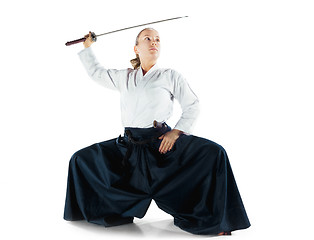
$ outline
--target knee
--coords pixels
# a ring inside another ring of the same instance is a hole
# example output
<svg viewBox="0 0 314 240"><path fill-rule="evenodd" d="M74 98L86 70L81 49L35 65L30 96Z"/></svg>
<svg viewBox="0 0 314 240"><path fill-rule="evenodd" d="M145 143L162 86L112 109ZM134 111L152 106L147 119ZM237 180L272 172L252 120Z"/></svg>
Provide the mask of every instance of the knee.
<svg viewBox="0 0 314 240"><path fill-rule="evenodd" d="M228 156L226 151L221 145L217 144L216 151L216 166L218 173L222 173L225 172L225 169L228 164Z"/></svg>
<svg viewBox="0 0 314 240"><path fill-rule="evenodd" d="M79 158L84 155L85 155L85 148L81 149L75 152L71 157L71 159L75 159Z"/></svg>
<svg viewBox="0 0 314 240"><path fill-rule="evenodd" d="M70 161L70 165L79 165L83 163L88 157L89 156L91 155L93 151L94 145L93 145L86 147L79 150L74 153L71 157Z"/></svg>
<svg viewBox="0 0 314 240"><path fill-rule="evenodd" d="M208 152L209 156L211 156L214 161L214 163L218 169L219 169L223 168L228 160L227 152L226 152L225 148L221 145L215 142L209 140L208 145Z"/></svg>
<svg viewBox="0 0 314 240"><path fill-rule="evenodd" d="M82 160L82 158L80 152L82 150L79 150L75 152L71 157L69 163L69 167L71 168L75 168Z"/></svg>
<svg viewBox="0 0 314 240"><path fill-rule="evenodd" d="M207 142L207 146L209 151L214 154L218 154L222 152L225 152L225 149L219 144L213 141L209 140Z"/></svg>

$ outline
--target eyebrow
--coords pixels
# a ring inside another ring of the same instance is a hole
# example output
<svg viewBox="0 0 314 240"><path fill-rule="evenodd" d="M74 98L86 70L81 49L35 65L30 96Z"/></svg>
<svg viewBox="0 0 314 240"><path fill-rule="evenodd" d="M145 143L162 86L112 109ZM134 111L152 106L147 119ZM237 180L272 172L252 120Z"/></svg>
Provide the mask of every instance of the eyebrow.
<svg viewBox="0 0 314 240"><path fill-rule="evenodd" d="M144 35L143 37L149 36L150 37L152 36L150 35ZM158 35L155 37L160 38Z"/></svg>

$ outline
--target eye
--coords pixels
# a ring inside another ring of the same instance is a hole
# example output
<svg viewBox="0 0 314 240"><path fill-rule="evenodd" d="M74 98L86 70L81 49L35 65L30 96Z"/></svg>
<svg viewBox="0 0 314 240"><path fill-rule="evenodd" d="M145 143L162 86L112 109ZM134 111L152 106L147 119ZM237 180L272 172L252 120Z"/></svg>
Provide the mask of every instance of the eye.
<svg viewBox="0 0 314 240"><path fill-rule="evenodd" d="M150 37L145 37L145 40L151 40Z"/></svg>
<svg viewBox="0 0 314 240"><path fill-rule="evenodd" d="M160 39L158 38L155 40L158 42L160 42Z"/></svg>

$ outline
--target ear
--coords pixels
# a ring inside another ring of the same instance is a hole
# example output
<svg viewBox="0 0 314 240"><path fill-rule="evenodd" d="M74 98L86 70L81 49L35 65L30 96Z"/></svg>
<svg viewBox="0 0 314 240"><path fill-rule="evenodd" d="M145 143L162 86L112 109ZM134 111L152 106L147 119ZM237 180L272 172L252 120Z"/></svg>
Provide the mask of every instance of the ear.
<svg viewBox="0 0 314 240"><path fill-rule="evenodd" d="M134 49L135 54L139 54L139 52L137 46L135 44Z"/></svg>

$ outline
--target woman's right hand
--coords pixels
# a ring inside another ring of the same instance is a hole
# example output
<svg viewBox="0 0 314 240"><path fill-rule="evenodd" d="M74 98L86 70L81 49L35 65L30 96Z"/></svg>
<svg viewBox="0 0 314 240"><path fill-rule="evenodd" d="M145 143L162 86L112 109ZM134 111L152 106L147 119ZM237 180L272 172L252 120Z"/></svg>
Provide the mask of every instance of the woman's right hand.
<svg viewBox="0 0 314 240"><path fill-rule="evenodd" d="M86 39L83 43L84 47L87 48L91 46L94 42L92 39L91 34L91 32L88 32L90 33L84 36Z"/></svg>

